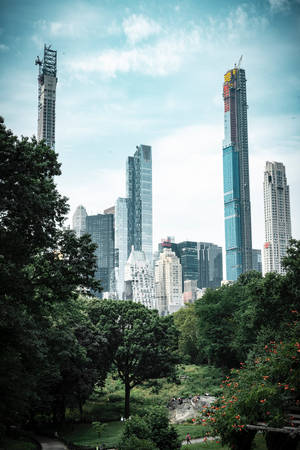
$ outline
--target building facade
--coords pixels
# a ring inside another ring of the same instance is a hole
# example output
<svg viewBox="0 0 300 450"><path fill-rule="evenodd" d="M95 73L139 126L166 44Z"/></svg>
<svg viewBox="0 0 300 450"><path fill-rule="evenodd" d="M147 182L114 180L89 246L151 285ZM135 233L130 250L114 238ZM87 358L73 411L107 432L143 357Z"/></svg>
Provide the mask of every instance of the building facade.
<svg viewBox="0 0 300 450"><path fill-rule="evenodd" d="M198 262L199 266L198 270L199 272L197 285L199 289L206 288L215 288L220 287L223 279L222 247L220 247L212 243L198 242L197 244Z"/></svg>
<svg viewBox="0 0 300 450"><path fill-rule="evenodd" d="M152 264L147 259L143 251L136 251L132 245L131 253L125 266L125 299L140 303L150 309L156 308L154 288L154 280Z"/></svg>
<svg viewBox="0 0 300 450"><path fill-rule="evenodd" d="M147 261L152 262L152 174L152 150L150 146L142 145L136 146L136 151L133 157L128 157L127 164L126 184L128 203L128 255L131 249L134 245L135 251L144 251Z"/></svg>
<svg viewBox="0 0 300 450"><path fill-rule="evenodd" d="M175 243L173 237L169 237L162 240L158 247L158 252L162 253L165 248L172 250L179 259L182 267L182 289L184 289L185 280L191 281L196 280L197 287L198 289L207 288L216 288L220 286L223 278L222 248L212 243L189 241L184 241L180 243Z"/></svg>
<svg viewBox="0 0 300 450"><path fill-rule="evenodd" d="M155 264L155 291L157 307L160 315L167 315L175 312L183 306L182 291L182 276L181 265L179 259L171 249L164 248L162 254L161 252L160 257Z"/></svg>
<svg viewBox="0 0 300 450"><path fill-rule="evenodd" d="M77 237L81 237L82 235L86 233L86 223L87 213L85 208L81 205L79 205L76 209L73 215L72 222L72 229L74 230Z"/></svg>
<svg viewBox="0 0 300 450"><path fill-rule="evenodd" d="M245 71L239 67L228 71L224 77L223 93L224 101L224 126L223 159L224 199L225 231L226 255L226 272L228 280L236 280L241 273L252 270L252 247L251 214L249 179L248 146L247 111L247 104Z"/></svg>
<svg viewBox="0 0 300 450"><path fill-rule="evenodd" d="M55 127L56 105L57 65L57 52L51 49L51 46L44 45L44 56L42 61L38 56L34 64L39 65L38 88L38 130L37 135L38 141L45 140L47 145L54 149L55 149Z"/></svg>
<svg viewBox="0 0 300 450"><path fill-rule="evenodd" d="M128 198L118 198L116 202L115 211L115 256L116 290L118 299L123 299L125 294L125 286L124 282L125 268L127 262L128 256Z"/></svg>
<svg viewBox="0 0 300 450"><path fill-rule="evenodd" d="M259 249L253 249L252 252L252 258L253 270L255 270L261 273L261 274L263 273L262 266L262 257L261 250Z"/></svg>
<svg viewBox="0 0 300 450"><path fill-rule="evenodd" d="M114 214L96 214L98 215L86 216L86 232L91 235L92 240L97 246L95 252L97 259L97 270L94 277L101 282L102 292L95 293L98 297L102 297L104 292L110 292L115 290L111 283L114 279L114 271L115 263L114 258L115 254L114 249Z"/></svg>
<svg viewBox="0 0 300 450"><path fill-rule="evenodd" d="M283 274L284 270L281 264L283 258L286 254L289 241L291 238L291 228L290 205L289 187L287 181L285 167L281 162L271 162L267 161L264 176L264 208L265 230L264 257L264 272L277 272Z"/></svg>

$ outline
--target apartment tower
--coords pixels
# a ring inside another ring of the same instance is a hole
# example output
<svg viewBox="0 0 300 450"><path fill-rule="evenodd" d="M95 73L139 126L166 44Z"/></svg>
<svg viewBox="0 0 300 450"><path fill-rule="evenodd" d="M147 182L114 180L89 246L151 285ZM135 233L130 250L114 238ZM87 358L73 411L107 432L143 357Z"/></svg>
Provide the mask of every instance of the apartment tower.
<svg viewBox="0 0 300 450"><path fill-rule="evenodd" d="M38 141L45 140L47 145L54 149L55 149L55 117L56 105L57 63L57 52L51 49L51 46L44 45L44 56L42 60L38 57L35 59L35 64L39 66L38 85L38 130L37 135Z"/></svg>
<svg viewBox="0 0 300 450"><path fill-rule="evenodd" d="M264 272L277 272L283 274L284 270L281 264L283 258L286 254L289 241L291 238L291 228L290 207L289 188L286 177L285 166L280 162L271 162L267 161L264 175L264 208L265 230L264 257Z"/></svg>
<svg viewBox="0 0 300 450"><path fill-rule="evenodd" d="M241 273L252 270L252 248L251 215L249 180L248 147L247 112L246 82L245 71L238 67L227 71L224 77L223 93L224 101L224 126L223 159L224 199L225 231L226 257L226 270L227 280L236 280Z"/></svg>

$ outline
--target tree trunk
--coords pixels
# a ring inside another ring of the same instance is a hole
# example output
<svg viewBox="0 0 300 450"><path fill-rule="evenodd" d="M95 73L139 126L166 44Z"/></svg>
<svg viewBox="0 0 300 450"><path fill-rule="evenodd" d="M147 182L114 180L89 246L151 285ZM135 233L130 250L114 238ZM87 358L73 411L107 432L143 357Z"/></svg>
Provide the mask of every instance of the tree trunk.
<svg viewBox="0 0 300 450"><path fill-rule="evenodd" d="M130 414L130 390L131 390L129 382L125 382L125 410L124 415L126 419L128 419Z"/></svg>

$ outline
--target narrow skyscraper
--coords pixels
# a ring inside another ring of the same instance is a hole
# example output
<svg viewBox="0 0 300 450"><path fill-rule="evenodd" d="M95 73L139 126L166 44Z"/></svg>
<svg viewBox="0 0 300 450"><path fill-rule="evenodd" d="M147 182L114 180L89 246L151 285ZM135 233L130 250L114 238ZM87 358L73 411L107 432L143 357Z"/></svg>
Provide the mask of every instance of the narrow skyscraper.
<svg viewBox="0 0 300 450"><path fill-rule="evenodd" d="M44 56L42 61L38 56L35 61L35 64L39 66L38 87L38 128L37 137L38 141L45 139L48 146L55 150L55 123L56 105L57 63L57 52L51 49L51 46L44 45Z"/></svg>
<svg viewBox="0 0 300 450"><path fill-rule="evenodd" d="M124 298L125 287L124 283L125 267L127 262L128 256L128 198L118 198L116 203L115 210L115 259L116 289L119 300Z"/></svg>
<svg viewBox="0 0 300 450"><path fill-rule="evenodd" d="M224 131L223 154L224 200L225 230L226 256L226 264L227 280L236 280L241 273L252 270L252 250L251 217L249 178L248 149L247 112L246 81L245 70L236 67L227 72L224 76L223 94L224 100Z"/></svg>
<svg viewBox="0 0 300 450"><path fill-rule="evenodd" d="M148 261L152 262L152 150L150 146L142 145L136 147L136 151L133 157L128 157L127 164L127 186L128 208L128 256L131 251L132 245L136 251L143 251Z"/></svg>
<svg viewBox="0 0 300 450"><path fill-rule="evenodd" d="M283 274L284 270L281 264L283 256L286 256L286 252L291 235L290 201L289 194L289 188L286 177L285 166L280 162L271 162L267 161L264 176L264 207L265 229L264 258L264 273L271 272L277 272Z"/></svg>

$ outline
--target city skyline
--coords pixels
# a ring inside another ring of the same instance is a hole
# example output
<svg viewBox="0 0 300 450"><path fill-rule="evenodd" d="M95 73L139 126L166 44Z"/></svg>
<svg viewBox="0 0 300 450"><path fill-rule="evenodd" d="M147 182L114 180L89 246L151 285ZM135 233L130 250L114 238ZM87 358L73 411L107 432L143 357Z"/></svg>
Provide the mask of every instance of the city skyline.
<svg viewBox="0 0 300 450"><path fill-rule="evenodd" d="M253 248L262 248L264 240L263 201L263 176L265 161L282 161L289 173L293 237L300 237L300 212L296 200L300 187L297 170L299 159L299 86L297 54L299 2L274 1L233 3L230 8L215 0L209 8L194 1L166 2L159 7L153 2L103 2L100 7L96 2L76 3L77 9L68 1L54 8L46 7L33 0L25 5L20 2L3 2L3 13L0 25L0 55L3 72L1 76L1 113L15 134L36 135L37 117L37 69L34 65L35 56L41 54L46 43L58 52L56 112L56 150L62 163L62 176L57 180L60 191L70 199L70 218L79 204L85 205L89 215L99 213L125 194L125 158L140 141L151 145L153 154L153 215L154 247L163 235L175 235L178 241L190 240L214 242L224 247L222 164L223 116L222 97L223 74L244 54L242 66L246 69L249 111L249 150Z"/></svg>

